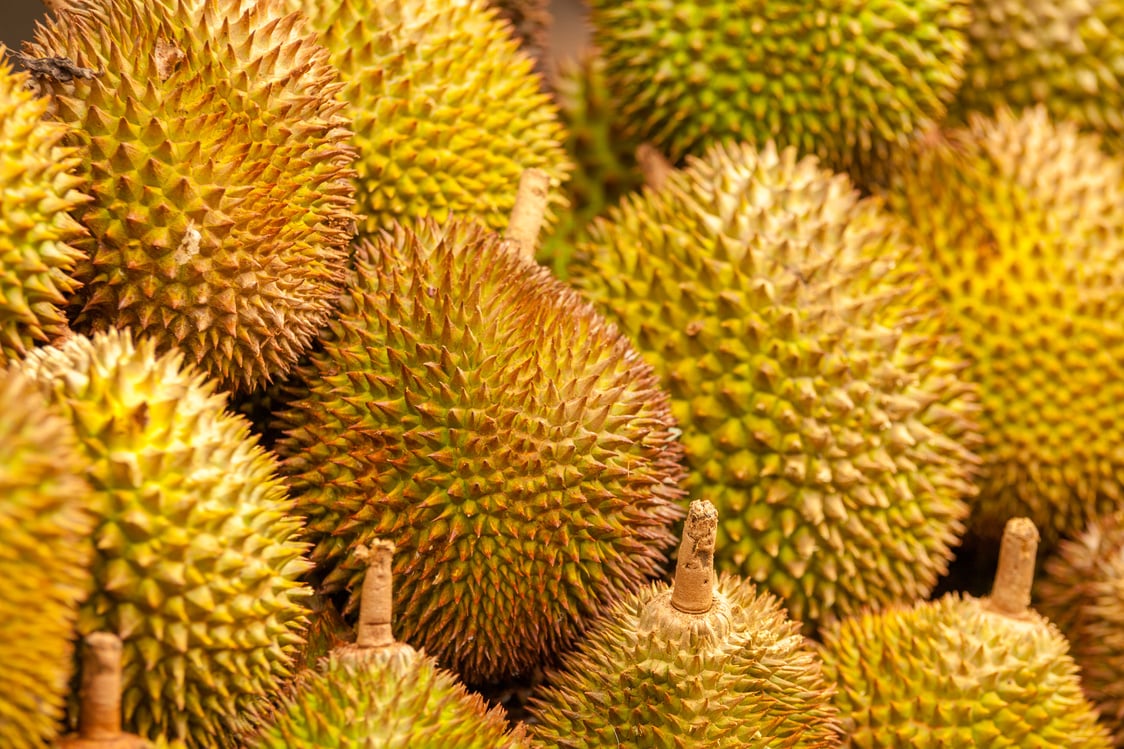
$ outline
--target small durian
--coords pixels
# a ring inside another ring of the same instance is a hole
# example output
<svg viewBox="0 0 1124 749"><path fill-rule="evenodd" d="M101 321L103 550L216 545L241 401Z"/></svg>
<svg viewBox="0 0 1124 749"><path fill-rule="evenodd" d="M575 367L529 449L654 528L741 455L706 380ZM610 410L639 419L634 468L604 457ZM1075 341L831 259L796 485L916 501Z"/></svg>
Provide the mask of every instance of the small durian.
<svg viewBox="0 0 1124 749"><path fill-rule="evenodd" d="M55 737L65 710L68 683L73 672L71 637L82 601L87 597L92 583L89 567L94 551L90 536L95 518L88 510L91 491L84 477L90 463L79 449L73 427L51 407L32 382L13 370L0 369L0 745L8 749L37 749Z"/></svg>
<svg viewBox="0 0 1124 749"><path fill-rule="evenodd" d="M337 73L300 14L282 12L280 0L105 0L92 9L61 9L40 26L26 52L36 58L60 57L87 73L81 76L42 77L58 119L72 126L92 201L73 212L90 234L77 245L89 255L74 272L84 286L78 297L75 329L85 333L127 327L158 342L161 353L174 347L227 388L253 389L290 370L329 315L340 289L354 224L353 152Z"/></svg>
<svg viewBox="0 0 1124 749"><path fill-rule="evenodd" d="M251 746L255 749L350 749L356 746L383 749L514 749L521 745L519 737L509 733L502 708L489 708L480 696L469 693L453 674L440 668L433 659L394 639L392 632L393 544L377 539L370 548L356 547L357 557L369 565L363 583L355 644L337 646L322 660L317 673L304 676L295 694L287 700L276 719Z"/></svg>
<svg viewBox="0 0 1124 749"><path fill-rule="evenodd" d="M1044 561L1044 573L1036 584L1037 608L1054 622L1070 642L1073 657L1081 671L1082 684L1086 696L1099 710L1103 724L1113 733L1116 747L1124 747L1124 510L1095 519L1074 539L1061 541L1056 551Z"/></svg>
<svg viewBox="0 0 1124 749"><path fill-rule="evenodd" d="M1053 624L1028 607L1039 534L1027 517L1009 520L1002 539L997 574L990 595L982 599L952 593L936 601L860 615L824 628L822 649L826 678L837 686L834 700L848 737L847 747L882 748L943 749L949 747L1109 749L1110 743L1093 707L1083 698L1077 667L1069 653L1069 644Z"/></svg>
<svg viewBox="0 0 1124 749"><path fill-rule="evenodd" d="M233 745L243 717L289 674L306 625L305 588L297 580L307 571L306 546L295 539L300 527L273 456L261 449L244 419L224 410L226 399L202 373L184 362L178 350L159 355L151 338L135 343L128 332L113 331L93 337L75 336L60 346L35 349L21 367L37 379L77 430L80 446L93 464L87 475L94 491L88 503L95 514L93 592L79 610L78 635L105 630L122 637L124 649L124 721L127 729L148 738L164 735L198 749Z"/></svg>
<svg viewBox="0 0 1124 749"><path fill-rule="evenodd" d="M691 747L759 749L812 749L838 746L839 728L819 659L800 634L799 623L789 620L776 597L758 592L753 584L726 574L715 580L713 561L718 523L718 513L710 502L694 500L687 515L673 584L657 583L616 603L573 652L563 657L562 671L548 676L548 687L532 696L526 729L534 747L597 749L601 747Z"/></svg>
<svg viewBox="0 0 1124 749"><path fill-rule="evenodd" d="M74 173L81 161L75 150L62 144L68 128L44 119L50 101L29 91L30 75L15 72L0 54L0 363L21 356L36 343L47 343L67 332L67 323L61 309L79 285L70 274L83 253L72 244L85 234L82 227L68 214L88 199L80 191L85 181Z"/></svg>

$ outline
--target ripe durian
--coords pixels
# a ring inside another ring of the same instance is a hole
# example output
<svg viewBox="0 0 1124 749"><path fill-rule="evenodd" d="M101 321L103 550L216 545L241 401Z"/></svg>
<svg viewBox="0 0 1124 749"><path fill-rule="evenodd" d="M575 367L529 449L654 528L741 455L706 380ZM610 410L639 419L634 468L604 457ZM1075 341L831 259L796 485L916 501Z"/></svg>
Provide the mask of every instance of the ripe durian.
<svg viewBox="0 0 1124 749"><path fill-rule="evenodd" d="M93 201L73 212L90 232L80 246L90 257L75 270L83 284L75 326L80 332L128 327L159 342L161 352L175 346L227 388L251 389L290 369L330 313L340 287L354 225L351 151L338 75L299 14L284 14L277 0L105 0L92 10L61 10L39 27L27 51L35 57L64 57L94 74L66 80L43 77L59 119L73 126Z"/></svg>
<svg viewBox="0 0 1124 749"><path fill-rule="evenodd" d="M1074 659L1081 670L1081 679L1086 696L1099 710L1103 723L1113 732L1116 746L1124 746L1124 510L1095 519L1077 538L1060 542L1055 554L1047 558L1044 564L1044 574L1037 583L1036 594L1039 610L1053 621L1070 642Z"/></svg>
<svg viewBox="0 0 1124 749"><path fill-rule="evenodd" d="M623 747L722 747L756 749L833 747L838 745L839 729L819 659L801 636L799 623L789 620L775 596L758 592L751 583L726 574L715 581L713 560L719 515L711 503L695 500L688 513L673 584L657 583L616 603L574 651L563 658L563 670L549 678L550 686L533 697L527 727L534 746L578 748Z"/></svg>
<svg viewBox="0 0 1124 749"><path fill-rule="evenodd" d="M7 749L37 749L57 735L57 727L63 715L72 667L71 637L80 606L91 586L89 563L94 551L90 536L95 517L87 510L91 492L84 475L89 463L79 449L73 427L59 414L53 411L32 382L13 371L0 369L0 594L0 744Z"/></svg>
<svg viewBox="0 0 1124 749"><path fill-rule="evenodd" d="M367 236L429 216L442 223L451 215L479 221L497 230L504 228L515 197L515 186L524 169L538 168L547 172L556 188L571 169L562 146L564 135L555 108L532 69L532 61L512 37L510 27L485 0L288 0L290 6L306 12L341 72L360 156L357 162L361 233Z"/></svg>
<svg viewBox="0 0 1124 749"><path fill-rule="evenodd" d="M734 138L763 148L768 141L797 148L801 155L817 155L830 167L843 171L881 154L887 145L899 142L926 122L942 118L961 78L966 48L964 30L969 20L966 0L844 0L823 5L791 0L646 3L639 0L590 0L593 42L604 52L608 87L619 107L617 116L638 138L649 141L675 161L688 154L698 155L715 142Z"/></svg>
<svg viewBox="0 0 1124 749"><path fill-rule="evenodd" d="M970 365L963 375L981 388L983 444L978 451L984 463L970 525L984 538L997 538L1007 517L1024 514L1034 521L1049 546L1062 534L1079 532L1091 518L1124 504L1124 420L1119 412L1124 399L1124 284L1120 259L1124 254L1124 160L1103 155L1094 136L1081 135L1072 123L1052 123L1040 106L1015 115L1005 110L992 120L973 115L969 126L921 138L895 165L885 200L904 219L938 290Z"/></svg>
<svg viewBox="0 0 1124 749"><path fill-rule="evenodd" d="M1039 533L1026 517L1010 520L1003 537L995 583L989 596L982 599L950 593L937 601L862 615L825 628L822 651L827 679L837 685L835 701L851 747L872 748L1019 747L1108 749L1108 735L1096 722L1097 714L1082 696L1076 665L1068 652L1068 643L1051 623L1028 607Z"/></svg>
<svg viewBox="0 0 1124 749"><path fill-rule="evenodd" d="M323 660L318 673L305 677L278 717L252 745L257 749L323 749L361 747L416 749L516 749L520 740L508 732L502 708L488 709L481 697L468 693L454 675L438 667L433 659L394 639L392 632L392 543L376 540L370 548L368 570L364 577L356 644L337 647Z"/></svg>
<svg viewBox="0 0 1124 749"><path fill-rule="evenodd" d="M63 125L43 120L50 102L29 91L30 75L13 72L7 61L0 57L0 364L23 355L36 343L48 342L68 331L61 308L78 285L70 273L83 254L72 244L84 234L82 227L68 214L87 199L80 191L84 180L73 173L80 162L75 150L61 144L68 131Z"/></svg>
<svg viewBox="0 0 1124 749"><path fill-rule="evenodd" d="M960 364L953 342L942 334L936 302L924 277L907 272L915 249L903 239L901 227L872 200L860 200L846 177L823 171L813 158L798 159L794 149L717 147L683 171L670 173L663 189L629 197L592 225L588 266L575 266L573 281L618 322L657 371L669 391L691 470L686 485L693 497L711 500L721 511L719 568L746 576L782 598L792 616L810 626L827 615L848 615L861 607L925 597L947 565L968 509L963 498L972 492L973 395L957 374Z"/></svg>
<svg viewBox="0 0 1124 749"><path fill-rule="evenodd" d="M118 634L124 642L124 721L128 729L149 739L161 734L199 748L230 746L242 716L287 676L304 631L306 612L301 600L308 591L296 581L309 568L296 537L299 528L274 459L250 436L247 421L224 410L225 398L176 351L158 356L151 338L135 344L127 332L114 331L93 337L76 336L59 347L37 349L28 356L23 368L37 378L77 429L81 446L94 464L88 474L95 493L89 504L96 515L93 595L82 605L77 626L80 635L103 630Z"/></svg>
<svg viewBox="0 0 1124 749"><path fill-rule="evenodd" d="M365 571L351 562L351 549L376 537L392 539L401 553L396 557L398 636L476 684L521 674L569 645L602 608L656 574L673 539L671 524L680 517L681 451L665 393L625 337L576 294L509 242L476 224L454 220L441 225L427 218L415 230L400 228L364 248L340 319L331 323L322 348L300 372L307 393L280 416L291 428L277 446L312 540L323 592L356 589Z"/></svg>

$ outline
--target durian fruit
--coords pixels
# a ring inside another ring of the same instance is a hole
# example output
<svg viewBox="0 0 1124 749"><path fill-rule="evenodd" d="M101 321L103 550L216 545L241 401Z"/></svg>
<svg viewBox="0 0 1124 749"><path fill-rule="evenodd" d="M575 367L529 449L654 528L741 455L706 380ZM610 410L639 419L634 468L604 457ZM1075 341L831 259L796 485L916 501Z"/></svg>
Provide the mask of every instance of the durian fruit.
<svg viewBox="0 0 1124 749"><path fill-rule="evenodd" d="M307 393L279 415L290 435L277 443L301 517L306 518L322 593L352 590L351 611L364 570L352 562L352 549L377 537L392 539L398 548L397 635L473 683L493 682L522 673L566 648L608 603L633 590L658 571L673 540L671 524L681 516L681 450L665 393L625 337L528 254L533 250L469 222L421 220L415 229L398 228L362 250L343 312L300 374Z"/></svg>
<svg viewBox="0 0 1124 749"><path fill-rule="evenodd" d="M29 90L30 75L14 72L6 60L0 57L0 363L21 356L36 343L45 343L66 332L67 322L60 309L78 285L70 273L83 254L72 244L84 234L80 225L67 213L83 204L83 179L74 173L80 161L74 150L61 144L68 130L61 125L43 120L50 103Z"/></svg>
<svg viewBox="0 0 1124 749"><path fill-rule="evenodd" d="M1080 135L1073 123L1053 123L1040 106L1015 115L1005 110L991 120L974 115L966 128L933 133L901 156L886 194L887 202L905 221L947 309L951 326L961 339L969 367L963 375L981 388L983 443L978 451L984 463L970 526L985 539L998 537L1007 516L1030 516L1051 547L1060 534L1079 532L1094 515L1110 512L1124 503L1124 420L1118 415L1124 399L1124 174L1124 160L1103 155L1094 136Z"/></svg>
<svg viewBox="0 0 1124 749"><path fill-rule="evenodd" d="M72 665L71 634L78 616L78 608L90 589L89 563L94 551L89 536L95 518L87 510L91 491L83 476L89 463L79 450L72 426L51 408L31 382L14 371L0 368L0 601L0 744L8 749L36 749L55 737L64 711Z"/></svg>
<svg viewBox="0 0 1124 749"><path fill-rule="evenodd" d="M524 169L544 169L557 189L570 170L562 144L565 136L554 107L532 68L532 59L518 47L509 27L486 0L288 0L290 6L307 12L343 77L360 156L357 164L361 233L372 238L379 229L393 230L395 223L409 224L427 215L442 223L451 215L479 221L497 230L504 228L515 197L515 186ZM551 201L561 204L561 195L554 191Z"/></svg>
<svg viewBox="0 0 1124 749"><path fill-rule="evenodd" d="M1076 665L1068 651L1068 643L1053 624L1028 607L1039 533L1027 518L1014 518L1005 527L995 581L990 595L981 599L952 593L936 601L868 613L833 625L825 630L822 651L827 679L838 686L834 700L848 735L848 746L869 748L1020 747L1094 749L1109 747L1107 734L1097 723L1097 713L1082 696Z"/></svg>
<svg viewBox="0 0 1124 749"><path fill-rule="evenodd" d="M797 148L801 155L816 155L834 169L847 171L882 156L891 144L899 143L925 123L941 119L961 79L969 15L966 0L841 0L826 5L788 0L649 3L640 1L590 0L593 42L605 54L607 87L618 106L617 118L638 138L648 141L675 161L729 138L762 147L769 141Z"/></svg>
<svg viewBox="0 0 1124 749"><path fill-rule="evenodd" d="M74 212L90 234L79 246L90 256L75 272L83 284L75 326L81 332L128 327L157 341L162 352L176 347L227 388L252 389L289 370L333 309L354 227L353 153L337 73L300 15L283 13L280 0L105 0L94 10L60 10L39 27L27 51L34 57L65 57L96 74L67 80L44 77L58 118L74 127L93 201Z"/></svg>
<svg viewBox="0 0 1124 749"><path fill-rule="evenodd" d="M1044 561L1044 573L1037 582L1035 592L1039 610L1053 621L1070 642L1074 659L1081 670L1081 679L1086 696L1099 710L1103 724L1113 733L1116 747L1124 746L1124 510L1094 520L1074 539L1061 541L1055 553Z"/></svg>
<svg viewBox="0 0 1124 749"><path fill-rule="evenodd" d="M622 747L735 747L747 749L788 749L838 746L839 728L819 659L801 637L799 624L788 619L775 596L758 592L751 583L726 574L715 581L713 562L719 514L710 502L692 501L684 529L673 585L658 583L615 604L577 648L563 659L563 670L550 677L550 686L532 698L527 726L533 746L577 748Z"/></svg>
<svg viewBox="0 0 1124 749"><path fill-rule="evenodd" d="M304 544L295 540L299 528L274 459L250 436L247 421L224 410L226 397L215 393L213 384L174 351L158 356L152 339L135 342L127 332L113 331L90 339L79 335L59 347L37 349L27 358L24 368L39 380L78 431L80 444L93 463L88 475L95 491L90 504L96 514L94 592L81 608L77 629L80 635L105 630L122 637L124 649L124 724L128 730L150 739L161 734L199 748L232 746L243 717L287 675L303 637L306 589L297 580L307 570Z"/></svg>
<svg viewBox="0 0 1124 749"><path fill-rule="evenodd" d="M550 11L550 0L490 0L492 5L499 11L501 17L510 23L522 47L534 60L536 71L542 76L545 84L550 50L550 42L553 25L553 17Z"/></svg>
<svg viewBox="0 0 1124 749"><path fill-rule="evenodd" d="M619 322L668 387L690 467L687 487L693 497L711 500L720 510L718 568L744 575L781 597L792 616L811 627L824 617L928 595L958 542L972 489L973 394L958 375L959 353L941 328L937 302L925 277L909 271L915 250L896 221L873 200L860 200L847 178L822 170L813 158L798 159L794 148L716 146L681 172L670 172L663 188L627 198L592 226L588 266L574 266L573 282Z"/></svg>
<svg viewBox="0 0 1124 749"><path fill-rule="evenodd" d="M518 737L508 732L502 708L489 709L479 695L470 694L454 675L438 667L433 659L394 639L392 632L393 544L377 539L370 548L356 547L358 559L369 563L363 582L356 642L334 648L322 662L318 673L306 677L273 724L267 727L253 746L257 749L325 749L375 746L381 749L512 749L522 745Z"/></svg>
<svg viewBox="0 0 1124 749"><path fill-rule="evenodd" d="M1043 104L1053 119L1076 122L1082 129L1102 133L1114 153L1124 147L1124 4L1119 0L1099 0L1055 2L1048 0L971 0L972 20L967 28L969 51L964 63L965 77L950 111L962 121L970 111L993 116L1002 106L1018 110Z"/></svg>

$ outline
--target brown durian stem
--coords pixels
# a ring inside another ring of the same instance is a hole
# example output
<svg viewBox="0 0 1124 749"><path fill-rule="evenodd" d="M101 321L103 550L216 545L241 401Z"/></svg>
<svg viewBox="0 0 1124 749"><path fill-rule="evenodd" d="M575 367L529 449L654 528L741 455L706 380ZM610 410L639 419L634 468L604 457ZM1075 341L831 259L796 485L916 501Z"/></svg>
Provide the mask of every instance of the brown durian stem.
<svg viewBox="0 0 1124 749"><path fill-rule="evenodd" d="M538 238L544 218L549 190L549 178L545 171L533 168L524 170L521 176L515 201L511 214L505 237L518 244L523 255L533 261L538 245Z"/></svg>
<svg viewBox="0 0 1124 749"><path fill-rule="evenodd" d="M375 648L387 646L395 643L392 631L392 600L393 586L392 563L394 546L390 542L383 540L376 540L368 550L367 562L369 566L363 582L357 633L356 646L363 648Z"/></svg>
<svg viewBox="0 0 1124 749"><path fill-rule="evenodd" d="M992 611L1016 618L1026 615L1031 599L1031 591L1034 575L1037 549L1040 536L1034 523L1029 518L1013 518L1007 522L1002 538L996 575L987 605Z"/></svg>
<svg viewBox="0 0 1124 749"><path fill-rule="evenodd" d="M717 532L717 509L707 500L693 500L690 505L683 533L672 590L671 603L678 611L693 614L704 614L712 608L714 597L714 569L713 562Z"/></svg>
<svg viewBox="0 0 1124 749"><path fill-rule="evenodd" d="M80 709L78 719L78 733L81 738L87 740L103 740L116 738L121 735L122 642L117 636L107 632L95 632L85 638L81 659Z"/></svg>
<svg viewBox="0 0 1124 749"><path fill-rule="evenodd" d="M659 191L663 187L674 170L673 166L664 155L649 143L641 143L636 150L636 158L641 170L646 185L653 190Z"/></svg>

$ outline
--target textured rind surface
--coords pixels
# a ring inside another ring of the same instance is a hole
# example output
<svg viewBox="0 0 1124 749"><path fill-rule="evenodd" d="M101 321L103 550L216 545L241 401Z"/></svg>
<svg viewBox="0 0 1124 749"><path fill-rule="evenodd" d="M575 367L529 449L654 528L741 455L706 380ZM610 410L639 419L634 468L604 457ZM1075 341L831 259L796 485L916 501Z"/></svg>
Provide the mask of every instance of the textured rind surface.
<svg viewBox="0 0 1124 749"><path fill-rule="evenodd" d="M485 0L288 0L289 6L306 11L342 74L360 156L357 165L361 233L372 238L379 229L392 230L395 221L409 226L426 215L442 222L452 216L479 221L500 232L506 227L522 171L529 168L544 169L557 189L571 169L562 146L565 136L554 107L532 70L532 59L518 47L510 27ZM559 190L550 193L550 205L563 205ZM553 221L553 209L547 208L547 226Z"/></svg>
<svg viewBox="0 0 1124 749"><path fill-rule="evenodd" d="M502 707L489 708L479 695L469 693L453 674L438 667L433 659L421 654L407 660L372 658L359 662L329 654L319 673L307 677L277 719L252 746L256 749L323 749L365 747L389 749L517 749L522 744L508 732Z"/></svg>
<svg viewBox="0 0 1124 749"><path fill-rule="evenodd" d="M81 333L125 326L159 341L161 352L175 346L226 387L251 389L290 369L333 309L354 225L350 137L337 73L300 15L282 13L280 0L107 0L95 11L59 12L38 29L27 51L34 56L65 56L99 75L66 83L50 82L58 118L74 126L93 201L74 213L91 234L79 247L90 256L74 272L83 284L75 326Z"/></svg>
<svg viewBox="0 0 1124 749"><path fill-rule="evenodd" d="M91 490L84 477L89 462L78 447L73 427L59 414L53 411L34 383L13 370L0 368L0 578L0 707L0 744L9 749L35 749L49 744L58 734L74 667L71 637L80 605L90 591L89 565L94 549L89 537L95 520L88 508Z"/></svg>
<svg viewBox="0 0 1124 749"><path fill-rule="evenodd" d="M615 604L575 650L563 659L562 669L549 678L550 685L533 696L527 726L532 746L573 748L705 746L756 749L807 749L838 746L839 735L829 687L822 674L819 658L800 635L799 624L788 619L775 596L758 592L753 584L723 573L716 584L716 595L727 599L730 612L725 637L703 628L677 638L641 626L641 613L652 600L670 589L660 582Z"/></svg>
<svg viewBox="0 0 1124 749"><path fill-rule="evenodd" d="M1033 611L1022 621L989 612L980 599L948 595L935 602L855 617L825 629L822 650L826 680L838 686L834 701L849 737L847 746L866 749L878 747L915 747L919 749L954 747L1107 749L1111 744L1094 711L1082 695L1077 668L1069 654L1067 642L1057 629Z"/></svg>
<svg viewBox="0 0 1124 749"><path fill-rule="evenodd" d="M553 17L550 11L550 0L490 0L491 4L499 10L501 16L511 24L515 34L522 46L535 61L536 70L544 75L548 60Z"/></svg>
<svg viewBox="0 0 1124 749"><path fill-rule="evenodd" d="M813 158L798 160L793 149L756 151L745 145L714 148L672 176L662 191L631 196L594 223L586 250L591 264L574 268L574 282L622 326L668 386L691 470L686 485L693 498L710 500L720 511L716 566L747 576L782 598L792 616L808 624L873 605L924 598L946 568L968 509L962 497L971 496L974 395L958 376L959 354L943 331L928 280L910 269L917 261L899 226L874 200L860 201L847 179L821 170Z"/></svg>
<svg viewBox="0 0 1124 749"><path fill-rule="evenodd" d="M402 228L362 252L345 309L301 375L309 393L280 416L289 426L289 436L277 444L302 516L306 517L324 592L350 589L353 609L364 569L350 559L353 547L382 537L395 543L395 636L428 652L471 683L491 682L524 672L568 646L602 608L658 572L674 539L669 526L681 516L681 451L667 401L651 370L616 329L541 266L519 256L512 245L473 223L424 221L416 232Z"/></svg>
<svg viewBox="0 0 1124 749"><path fill-rule="evenodd" d="M792 0L767 0L748 4L732 0L704 3L591 0L592 41L606 54L608 87L620 105L618 119L676 161L688 154L697 155L714 143L729 137L763 147L767 141L798 148L801 155L817 155L835 169L846 170L883 155L888 145L897 143L928 121L940 120L962 77L961 63L967 51L964 30L969 20L967 2L960 0L839 0L813 5Z"/></svg>
<svg viewBox="0 0 1124 749"><path fill-rule="evenodd" d="M1073 125L1051 123L1042 107L1014 116L1006 110L992 120L974 116L967 128L931 134L896 164L886 202L905 219L937 286L970 364L964 375L981 388L983 444L978 450L983 463L971 524L983 536L998 537L1007 518L1026 515L1037 525L1047 546L1061 534L1079 532L1092 516L1118 508L1124 500L1124 420L1118 415L1124 399L1124 173L1124 161L1103 155L1094 137L1081 135Z"/></svg>
<svg viewBox="0 0 1124 749"><path fill-rule="evenodd" d="M1084 693L1100 712L1102 721L1113 734L1116 746L1124 746L1124 512L1095 519L1077 538L1061 541L1054 555L1047 558L1035 589L1038 609L1053 621L1070 642L1072 655L1080 669Z"/></svg>
<svg viewBox="0 0 1124 749"><path fill-rule="evenodd" d="M48 342L67 331L67 322L60 309L79 285L70 274L83 253L72 244L84 234L82 227L68 214L87 199L81 192L85 181L74 173L80 161L75 149L61 145L68 132L66 127L43 119L50 102L28 91L29 75L14 72L0 54L0 363L20 357L36 344Z"/></svg>
<svg viewBox="0 0 1124 749"><path fill-rule="evenodd" d="M94 463L88 475L95 492L90 504L96 515L93 595L81 606L77 636L105 630L123 639L123 713L125 730L150 738L182 739L191 748L232 746L242 717L288 675L306 624L305 589L297 580L308 568L305 545L295 540L299 527L273 457L257 444L244 419L224 411L226 401L196 369L184 365L178 351L158 356L150 338L135 344L128 333L115 331L89 339L78 335L61 346L35 350L23 367L50 391L53 403L76 425L81 445Z"/></svg>
<svg viewBox="0 0 1124 749"><path fill-rule="evenodd" d="M972 0L972 20L967 30L971 50L965 60L965 78L949 111L962 120L971 112L993 115L1004 106L1017 110L1043 104L1054 119L1073 121L1084 129L1101 133L1114 153L1124 146L1124 4L1118 0L1067 0L1059 3L1048 0Z"/></svg>

